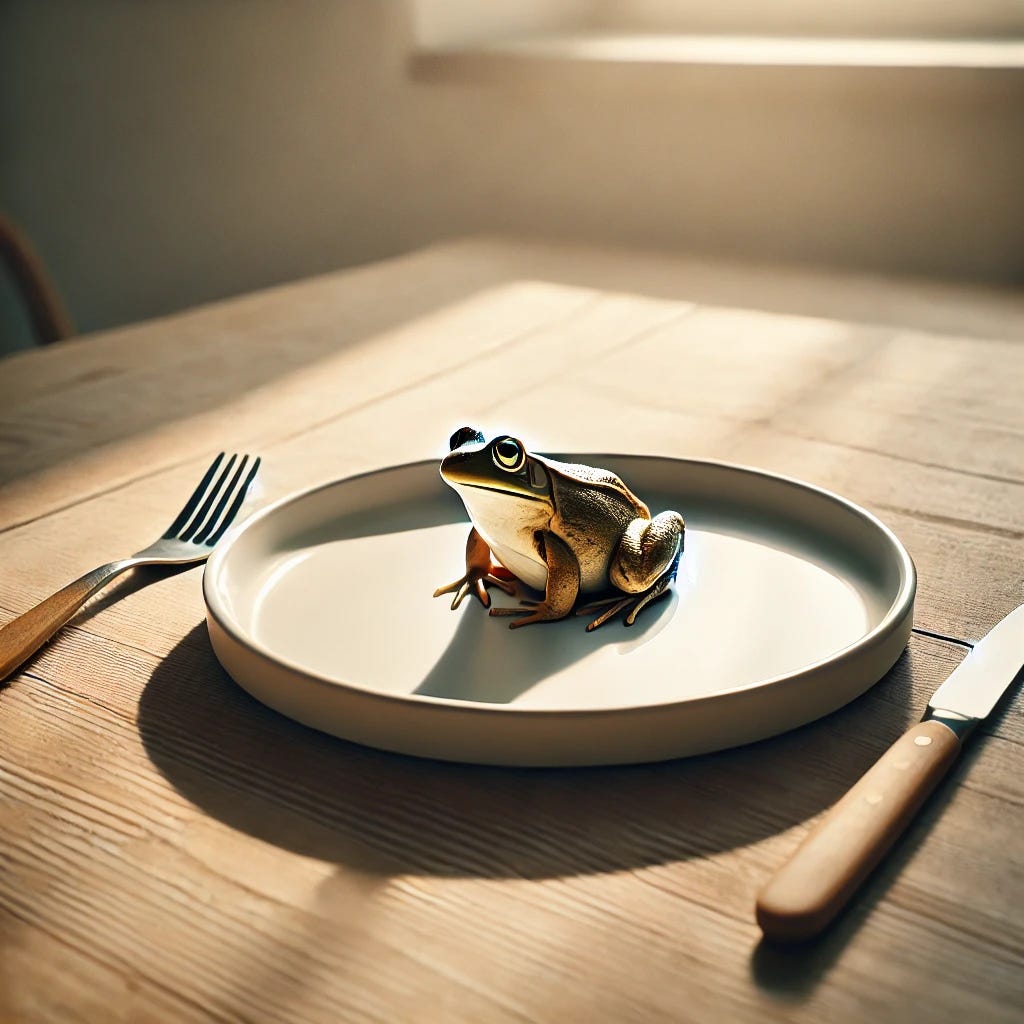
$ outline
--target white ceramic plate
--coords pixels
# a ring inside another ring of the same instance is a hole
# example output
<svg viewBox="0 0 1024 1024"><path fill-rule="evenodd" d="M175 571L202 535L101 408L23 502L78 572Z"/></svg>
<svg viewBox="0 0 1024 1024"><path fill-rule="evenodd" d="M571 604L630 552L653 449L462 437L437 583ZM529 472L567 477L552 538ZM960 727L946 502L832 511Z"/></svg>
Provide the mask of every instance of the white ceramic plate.
<svg viewBox="0 0 1024 1024"><path fill-rule="evenodd" d="M458 761L518 765L587 765L650 761L705 752L765 738L831 712L864 692L892 666L906 645L911 630L916 577L911 558L895 536L875 517L840 497L796 481L727 464L638 456L572 455L563 458L615 470L654 512L673 507L686 517L685 549L674 594L648 607L630 628L615 620L588 634L581 617L509 631L507 618L490 618L473 597L452 612L449 598L432 599L432 591L462 575L468 521L460 500L439 478L437 461L395 467L330 484L277 502L235 529L216 549L205 570L204 588L213 650L231 676L257 699L294 719L344 738L398 752Z"/></svg>

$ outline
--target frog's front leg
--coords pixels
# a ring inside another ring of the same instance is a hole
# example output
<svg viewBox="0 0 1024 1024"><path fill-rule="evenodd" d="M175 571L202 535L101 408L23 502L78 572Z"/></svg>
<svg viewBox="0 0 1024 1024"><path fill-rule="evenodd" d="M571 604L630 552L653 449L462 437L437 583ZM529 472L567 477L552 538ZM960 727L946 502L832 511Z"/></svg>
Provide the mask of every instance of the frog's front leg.
<svg viewBox="0 0 1024 1024"><path fill-rule="evenodd" d="M601 614L586 627L590 632L623 610L627 611L625 625L632 625L640 611L654 600L664 594L676 576L683 545L685 524L681 515L673 511L666 511L651 519L634 519L625 530L613 557L609 572L609 580L628 596L607 599L589 604L580 609L578 614L591 614L599 608L604 608Z"/></svg>
<svg viewBox="0 0 1024 1024"><path fill-rule="evenodd" d="M544 601L523 601L519 607L491 608L489 614L493 616L519 615L523 617L510 624L511 630L533 623L559 620L569 615L580 591L580 571L577 559L564 542L551 532L543 532L538 537L538 549L547 566L547 575Z"/></svg>
<svg viewBox="0 0 1024 1024"><path fill-rule="evenodd" d="M495 585L508 594L513 595L517 592L513 577L502 579L497 573L508 573L503 567L493 563L489 547L474 527L470 532L467 540L465 561L466 567L465 575L452 583L435 590L433 597L452 592L456 592L451 607L454 611L471 591L476 595L485 608L490 606L490 600L485 584Z"/></svg>

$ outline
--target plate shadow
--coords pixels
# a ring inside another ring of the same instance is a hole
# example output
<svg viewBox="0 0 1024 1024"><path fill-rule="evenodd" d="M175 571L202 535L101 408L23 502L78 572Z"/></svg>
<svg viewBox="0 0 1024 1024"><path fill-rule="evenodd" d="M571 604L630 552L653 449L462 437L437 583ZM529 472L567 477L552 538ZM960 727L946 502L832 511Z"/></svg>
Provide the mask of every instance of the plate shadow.
<svg viewBox="0 0 1024 1024"><path fill-rule="evenodd" d="M705 856L753 843L810 817L834 801L878 753L870 747L844 744L838 770L818 770L834 762L839 738L877 719L877 710L863 697L843 711L842 730L831 718L751 746L682 760L622 767L554 769L515 769L440 762L381 752L309 729L261 705L233 682L216 661L204 623L197 624L155 669L141 696L138 721L142 740L153 763L177 790L205 812L236 829L283 848L373 874L541 878L614 871Z"/></svg>

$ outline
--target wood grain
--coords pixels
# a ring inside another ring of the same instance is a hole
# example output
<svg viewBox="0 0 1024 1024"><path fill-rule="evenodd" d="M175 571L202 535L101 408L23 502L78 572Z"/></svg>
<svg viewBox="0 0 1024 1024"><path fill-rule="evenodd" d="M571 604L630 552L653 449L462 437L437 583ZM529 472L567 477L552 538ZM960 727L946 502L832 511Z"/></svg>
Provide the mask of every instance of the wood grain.
<svg viewBox="0 0 1024 1024"><path fill-rule="evenodd" d="M520 771L439 764L379 753L314 733L257 705L218 669L203 627L199 571L133 573L91 604L0 693L0 1021L863 1021L1019 1021L1024 992L1022 837L1024 722L1009 700L983 727L854 903L813 947L784 951L759 942L753 897L826 812L920 714L965 648L918 636L885 680L847 708L800 730L740 750L664 764L605 770ZM439 455L454 425L508 426L551 449L646 451L753 463L834 489L876 511L908 545L921 573L916 622L951 637L977 638L1024 598L1024 411L1024 301L980 290L707 263L662 255L475 239L8 359L0 367L0 621L6 621L88 569L139 548L181 503L214 448L245 446L265 456L262 500L374 466Z"/></svg>

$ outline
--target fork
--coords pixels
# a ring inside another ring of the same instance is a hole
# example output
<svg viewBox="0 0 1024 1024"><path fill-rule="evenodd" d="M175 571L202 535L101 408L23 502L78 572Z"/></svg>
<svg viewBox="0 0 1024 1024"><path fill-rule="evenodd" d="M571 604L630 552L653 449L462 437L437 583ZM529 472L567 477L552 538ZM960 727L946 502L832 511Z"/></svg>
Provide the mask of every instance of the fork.
<svg viewBox="0 0 1024 1024"><path fill-rule="evenodd" d="M177 517L158 540L130 557L111 562L91 571L0 628L0 682L48 641L98 590L129 569L141 565L185 565L205 561L218 541L236 518L259 468L261 459L233 454L226 461L223 451L215 459Z"/></svg>

